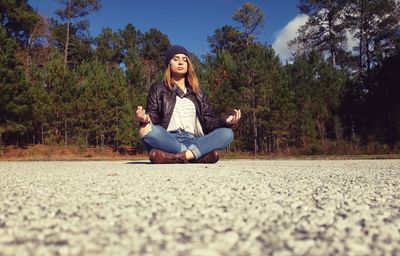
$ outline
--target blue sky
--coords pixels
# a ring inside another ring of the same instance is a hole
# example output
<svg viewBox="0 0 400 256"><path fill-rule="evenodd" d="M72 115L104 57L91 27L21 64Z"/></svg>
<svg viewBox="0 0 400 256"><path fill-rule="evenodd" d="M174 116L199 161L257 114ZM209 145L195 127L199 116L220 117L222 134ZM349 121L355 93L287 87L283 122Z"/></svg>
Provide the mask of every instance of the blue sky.
<svg viewBox="0 0 400 256"><path fill-rule="evenodd" d="M232 19L234 11L248 1L232 0L205 0L201 1L179 0L172 1L150 0L141 1L125 0L102 0L102 6L101 10L88 16L90 23L90 32L92 36L98 35L102 28L109 27L116 31L123 28L129 23L133 24L136 28L143 32L151 28L156 28L168 36L171 43L183 45L190 51L200 56L210 51L206 37L213 35L215 30L225 25L241 26ZM271 44L284 61L287 57L287 50L286 41L290 39L300 23L305 21L299 15L297 6L300 0L254 0L250 2L260 7L265 12L265 24L257 38L260 42ZM54 0L28 0L29 4L40 13L48 17L54 17L54 11L60 5Z"/></svg>

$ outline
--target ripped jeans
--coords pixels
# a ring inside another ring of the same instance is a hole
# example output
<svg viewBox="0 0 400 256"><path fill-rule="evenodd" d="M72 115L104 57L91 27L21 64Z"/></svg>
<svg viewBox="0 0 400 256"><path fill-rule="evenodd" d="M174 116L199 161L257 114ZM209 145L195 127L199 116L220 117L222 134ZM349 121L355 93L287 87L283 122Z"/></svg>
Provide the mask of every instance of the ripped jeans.
<svg viewBox="0 0 400 256"><path fill-rule="evenodd" d="M149 151L153 148L156 148L167 152L174 153L182 152L186 150L191 150L197 160L202 156L214 150L218 150L226 148L233 140L233 131L229 128L217 128L210 133L204 136L197 136L189 132L182 130L178 130L171 132L166 131L162 126L156 125L151 125L151 131L144 136L141 140L142 142Z"/></svg>

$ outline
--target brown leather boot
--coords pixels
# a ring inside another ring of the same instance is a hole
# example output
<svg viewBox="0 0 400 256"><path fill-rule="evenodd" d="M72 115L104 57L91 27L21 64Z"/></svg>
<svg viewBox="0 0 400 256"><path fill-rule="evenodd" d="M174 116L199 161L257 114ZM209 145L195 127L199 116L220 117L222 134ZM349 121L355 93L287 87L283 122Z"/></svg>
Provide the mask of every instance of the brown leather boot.
<svg viewBox="0 0 400 256"><path fill-rule="evenodd" d="M194 160L193 160L190 162L197 163L215 163L219 161L219 155L218 151L214 150L215 151L212 151L198 159Z"/></svg>
<svg viewBox="0 0 400 256"><path fill-rule="evenodd" d="M155 148L150 151L149 156L151 163L156 164L170 164L181 163L185 163L189 162L186 159L185 152L176 153L172 153L166 152Z"/></svg>

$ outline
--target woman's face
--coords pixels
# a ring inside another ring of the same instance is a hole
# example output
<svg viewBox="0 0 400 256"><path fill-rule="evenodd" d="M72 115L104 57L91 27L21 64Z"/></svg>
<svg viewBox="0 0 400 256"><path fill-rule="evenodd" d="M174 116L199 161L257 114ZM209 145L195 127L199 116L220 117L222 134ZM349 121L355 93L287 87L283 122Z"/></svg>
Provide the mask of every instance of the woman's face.
<svg viewBox="0 0 400 256"><path fill-rule="evenodd" d="M188 58L186 55L182 54L176 54L170 61L170 65L171 71L175 74L186 74L188 69Z"/></svg>

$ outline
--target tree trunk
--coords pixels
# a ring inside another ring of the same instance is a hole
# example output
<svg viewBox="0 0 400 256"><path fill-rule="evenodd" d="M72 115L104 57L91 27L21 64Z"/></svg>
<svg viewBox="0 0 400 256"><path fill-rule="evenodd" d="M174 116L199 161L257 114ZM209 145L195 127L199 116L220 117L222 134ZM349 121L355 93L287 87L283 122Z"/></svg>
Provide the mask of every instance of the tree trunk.
<svg viewBox="0 0 400 256"><path fill-rule="evenodd" d="M362 28L360 28L360 35L359 50L359 69L360 74L362 74L363 68L362 53L363 53L362 49L363 45L363 41Z"/></svg>
<svg viewBox="0 0 400 256"><path fill-rule="evenodd" d="M255 89L254 76L254 72L253 70L251 74L251 78L249 81L251 86L252 96L252 105L253 125L254 143L254 153L256 157L258 154L258 142L257 144L258 138L257 122L256 109L256 100Z"/></svg>
<svg viewBox="0 0 400 256"><path fill-rule="evenodd" d="M333 27L334 23L333 25L332 8L332 2L330 6L329 23L329 34L331 39L335 37L333 32L332 31ZM335 45L332 44L332 42L330 42L330 49L332 61L332 66L334 67L336 66Z"/></svg>
<svg viewBox="0 0 400 256"><path fill-rule="evenodd" d="M41 142L44 146L45 143L44 142L44 134L43 123L41 123Z"/></svg>
<svg viewBox="0 0 400 256"><path fill-rule="evenodd" d="M325 140L325 131L326 133L325 124L323 120L321 120L317 119L317 128L319 137L322 142L326 141Z"/></svg>
<svg viewBox="0 0 400 256"><path fill-rule="evenodd" d="M65 146L69 145L68 144L68 140L67 129L67 122L65 119L64 124L64 136Z"/></svg>
<svg viewBox="0 0 400 256"><path fill-rule="evenodd" d="M56 137L58 142L58 140L60 135L59 128L59 115L57 112L56 117L56 121L54 122L55 128L54 126L55 132L54 130Z"/></svg>
<svg viewBox="0 0 400 256"><path fill-rule="evenodd" d="M282 151L281 150L279 140L277 135L275 135L274 138L275 151L278 152Z"/></svg>
<svg viewBox="0 0 400 256"><path fill-rule="evenodd" d="M360 34L359 51L359 60L360 76L363 72L363 56L364 32L364 6L363 1L361 1L360 12L360 19L359 24Z"/></svg>
<svg viewBox="0 0 400 256"><path fill-rule="evenodd" d="M70 22L68 21L67 23L66 40L64 54L64 66L67 67L68 57L69 40L70 34Z"/></svg>
<svg viewBox="0 0 400 256"><path fill-rule="evenodd" d="M103 147L104 145L104 130L103 123L101 123L100 128L100 146Z"/></svg>
<svg viewBox="0 0 400 256"><path fill-rule="evenodd" d="M118 143L117 139L119 135L119 128L118 115L117 108L115 108L115 114L116 130L116 138L114 138L114 145L117 150L119 146Z"/></svg>
<svg viewBox="0 0 400 256"><path fill-rule="evenodd" d="M365 46L366 64L366 72L368 82L370 78L369 76L370 74L371 63L372 65L372 60L370 48L370 39L368 35L366 35Z"/></svg>
<svg viewBox="0 0 400 256"><path fill-rule="evenodd" d="M256 112L254 108L253 109L253 125L254 141L254 153L256 157L258 153L258 146L257 141L258 137L257 130L257 121Z"/></svg>

